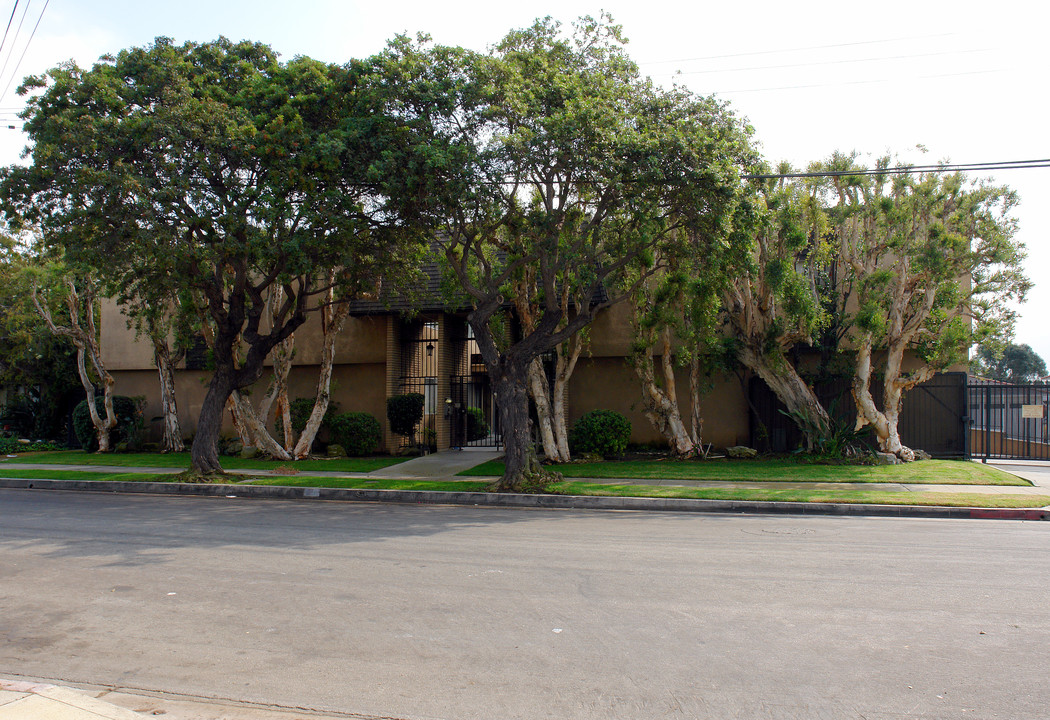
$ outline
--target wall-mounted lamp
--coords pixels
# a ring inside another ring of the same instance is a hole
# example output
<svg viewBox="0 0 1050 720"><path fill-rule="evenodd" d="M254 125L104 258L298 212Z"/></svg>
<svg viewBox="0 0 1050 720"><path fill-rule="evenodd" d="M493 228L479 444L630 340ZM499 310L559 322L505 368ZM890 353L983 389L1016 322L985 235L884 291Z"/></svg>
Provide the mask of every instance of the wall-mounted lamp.
<svg viewBox="0 0 1050 720"><path fill-rule="evenodd" d="M425 346L426 348L426 355L428 358L432 357L435 347L433 343L429 343Z"/></svg>

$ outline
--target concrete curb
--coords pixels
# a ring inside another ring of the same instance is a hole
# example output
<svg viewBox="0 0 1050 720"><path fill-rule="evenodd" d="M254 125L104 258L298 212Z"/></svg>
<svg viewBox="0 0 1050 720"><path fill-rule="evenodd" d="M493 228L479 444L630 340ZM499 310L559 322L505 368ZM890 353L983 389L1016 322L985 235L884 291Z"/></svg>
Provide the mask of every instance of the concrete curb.
<svg viewBox="0 0 1050 720"><path fill-rule="evenodd" d="M605 497L591 496L502 494L476 492L464 492L296 487L290 486L226 485L148 482L18 479L0 479L0 488L44 490L241 498L338 501L529 508L721 513L781 514L973 519L1050 520L1050 509L997 508L968 508L933 506L772 502L660 498Z"/></svg>

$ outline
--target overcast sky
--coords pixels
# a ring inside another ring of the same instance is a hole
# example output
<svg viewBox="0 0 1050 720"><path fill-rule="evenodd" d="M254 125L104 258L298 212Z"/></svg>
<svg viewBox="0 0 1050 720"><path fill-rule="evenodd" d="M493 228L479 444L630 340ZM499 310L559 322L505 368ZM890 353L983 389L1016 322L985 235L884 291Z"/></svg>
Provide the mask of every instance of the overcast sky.
<svg viewBox="0 0 1050 720"><path fill-rule="evenodd" d="M15 163L26 142L15 114L23 102L14 92L22 77L70 59L89 66L98 56L167 36L179 41L208 41L220 36L268 43L286 58L303 54L334 63L375 53L397 32L427 32L438 42L484 50L510 30L549 14L567 24L580 15L609 11L630 40L629 51L645 73L661 84L676 80L701 94L718 94L752 122L767 159L803 166L841 149L878 156L890 152L914 162L980 163L1050 158L1048 131L1048 3L1008 0L992 3L967 0L892 0L875 3L753 1L745 3L630 1L534 3L297 0L184 0L177 2L113 0L0 0L0 28L16 9L0 57L0 163ZM1027 271L1037 285L1022 310L1015 341L1031 345L1050 362L1050 208L1050 169L999 171L991 176L1021 193L1020 237L1028 249ZM923 156L914 149L921 143L929 152Z"/></svg>

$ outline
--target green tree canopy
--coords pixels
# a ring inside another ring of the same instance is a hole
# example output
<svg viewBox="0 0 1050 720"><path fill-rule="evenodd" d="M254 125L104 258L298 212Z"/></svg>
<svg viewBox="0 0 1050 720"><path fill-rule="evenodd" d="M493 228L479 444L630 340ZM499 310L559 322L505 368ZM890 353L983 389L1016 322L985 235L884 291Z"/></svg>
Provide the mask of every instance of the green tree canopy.
<svg viewBox="0 0 1050 720"><path fill-rule="evenodd" d="M415 258L403 220L410 203L395 205L393 183L404 185L406 173L398 146L407 137L385 116L376 113L374 74L368 62L338 67L299 57L282 64L266 45L224 40L178 45L159 37L152 46L123 51L85 70L68 63L27 81L21 92L33 92L24 115L31 143L30 165L5 171L3 195L8 211L37 224L49 242L62 246L70 260L94 268L113 294L133 308L168 302L179 291L190 291L204 302L214 331L215 370L202 411L193 448L193 468L203 474L220 470L216 446L223 407L231 392L258 380L267 353L305 321L307 312L321 306L333 267L342 298L359 291L374 291L380 277L395 275ZM284 290L284 303L264 322L267 294L276 285Z"/></svg>
<svg viewBox="0 0 1050 720"><path fill-rule="evenodd" d="M433 209L439 226L437 241L458 291L468 297L473 309L468 319L500 401L502 428L507 446L507 471L497 489L511 489L537 470L529 426L526 376L529 363L590 323L598 311L625 298L673 252L669 246L686 238L690 224L730 216L739 186L738 167L751 152L747 130L722 103L677 89L660 90L643 78L625 52L620 28L607 19L582 18L569 33L549 18L510 33L485 56L401 41L389 49L428 114L442 113L431 147ZM510 297L528 291L535 315L527 330L515 325L508 310ZM447 104L437 105L421 102L439 89ZM565 293L577 299L567 317L561 300Z"/></svg>
<svg viewBox="0 0 1050 720"><path fill-rule="evenodd" d="M917 173L892 171L889 157L880 158L873 173L859 173L854 156L837 155L824 166L839 173L828 179L836 204L829 210L843 256L853 273L857 307L853 319L857 356L852 390L858 406L858 426L872 424L882 449L910 460L912 451L901 443L897 423L904 393L951 364L964 361L972 343L1010 333L1014 315L1009 301L1022 301L1031 284L1023 272L1024 246L1015 239L1017 224L1012 214L1018 198L1010 188L968 179L959 173ZM869 391L874 351L883 350L884 392L880 411ZM915 368L906 368L904 352L911 349L920 362Z"/></svg>
<svg viewBox="0 0 1050 720"><path fill-rule="evenodd" d="M1047 368L1044 360L1027 344L1016 344L1010 343L998 348L994 342L986 342L978 347L973 364L974 372L985 377L1005 382L1024 383L1035 381L1047 375Z"/></svg>

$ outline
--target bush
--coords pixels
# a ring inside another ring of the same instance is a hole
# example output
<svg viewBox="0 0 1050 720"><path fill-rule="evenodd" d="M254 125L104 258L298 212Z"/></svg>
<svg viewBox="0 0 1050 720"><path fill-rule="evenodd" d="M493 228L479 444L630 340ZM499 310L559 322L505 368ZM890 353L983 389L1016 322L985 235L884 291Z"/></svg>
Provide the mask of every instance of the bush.
<svg viewBox="0 0 1050 720"><path fill-rule="evenodd" d="M419 393L408 393L389 397L387 401L387 418L389 422L391 432L404 437L411 435L416 425L422 420L425 400L424 395Z"/></svg>
<svg viewBox="0 0 1050 720"><path fill-rule="evenodd" d="M21 394L10 397L0 415L0 423L5 431L11 432L22 437L30 437L36 435L36 415L40 412L39 403L27 395Z"/></svg>
<svg viewBox="0 0 1050 720"><path fill-rule="evenodd" d="M139 402L135 399L127 396L116 395L112 397L114 411L117 418L117 424L110 432L110 447L114 448L120 443L125 443L128 449L134 449L141 441L143 420ZM98 450L97 434L89 413L87 401L83 400L73 410L73 422L74 432L82 448L88 452L94 452ZM96 396L96 408L101 417L105 415L104 399L100 396Z"/></svg>
<svg viewBox="0 0 1050 720"><path fill-rule="evenodd" d="M485 419L483 411L479 408L471 407L467 409L466 423L467 441L472 442L489 437L490 429L489 425Z"/></svg>
<svg viewBox="0 0 1050 720"><path fill-rule="evenodd" d="M358 412L351 412L336 416L331 423L331 431L335 444L341 445L349 456L367 455L375 452L382 438L382 430L380 424L376 418L368 413Z"/></svg>
<svg viewBox="0 0 1050 720"><path fill-rule="evenodd" d="M297 398L290 403L291 428L297 433L301 433L305 428L316 402L316 398ZM338 410L338 404L330 400L321 424L321 428L330 428ZM282 416L278 415L279 430Z"/></svg>
<svg viewBox="0 0 1050 720"><path fill-rule="evenodd" d="M62 449L55 443L47 441L40 441L24 442L16 437L0 436L0 455L5 455L21 453L57 450Z"/></svg>
<svg viewBox="0 0 1050 720"><path fill-rule="evenodd" d="M624 415L611 410L595 410L582 415L571 428L569 441L572 451L578 453L592 453L604 456L622 455L626 449L631 433L631 424Z"/></svg>

